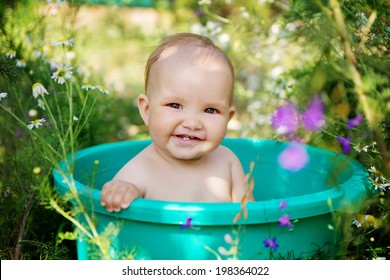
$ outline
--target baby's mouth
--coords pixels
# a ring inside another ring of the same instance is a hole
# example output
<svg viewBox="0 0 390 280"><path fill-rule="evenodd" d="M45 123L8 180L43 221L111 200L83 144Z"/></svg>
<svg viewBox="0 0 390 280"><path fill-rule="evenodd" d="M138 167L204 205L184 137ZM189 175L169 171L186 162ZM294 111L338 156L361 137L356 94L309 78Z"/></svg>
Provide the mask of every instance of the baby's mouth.
<svg viewBox="0 0 390 280"><path fill-rule="evenodd" d="M181 134L177 135L173 135L177 138L182 141L201 141L203 140L199 138L199 137L187 135Z"/></svg>
<svg viewBox="0 0 390 280"><path fill-rule="evenodd" d="M183 135L178 135L175 137L177 137L183 140L199 140L199 138L191 136Z"/></svg>

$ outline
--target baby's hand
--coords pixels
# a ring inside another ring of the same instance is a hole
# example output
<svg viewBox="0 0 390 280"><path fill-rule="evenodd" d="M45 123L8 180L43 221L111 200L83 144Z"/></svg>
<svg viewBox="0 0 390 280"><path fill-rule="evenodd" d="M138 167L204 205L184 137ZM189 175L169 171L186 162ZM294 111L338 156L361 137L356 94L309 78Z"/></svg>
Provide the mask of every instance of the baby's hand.
<svg viewBox="0 0 390 280"><path fill-rule="evenodd" d="M103 185L101 193L100 202L102 206L106 207L108 212L118 212L129 207L130 203L136 198L140 196L141 192L134 184L125 181L117 180L112 180Z"/></svg>

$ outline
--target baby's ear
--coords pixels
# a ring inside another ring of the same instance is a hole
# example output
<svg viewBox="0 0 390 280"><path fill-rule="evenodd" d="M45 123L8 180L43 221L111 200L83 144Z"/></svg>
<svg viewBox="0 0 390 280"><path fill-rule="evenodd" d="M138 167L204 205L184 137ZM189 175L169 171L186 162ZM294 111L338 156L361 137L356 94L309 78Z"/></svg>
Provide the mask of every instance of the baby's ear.
<svg viewBox="0 0 390 280"><path fill-rule="evenodd" d="M233 118L236 112L235 106L234 108L233 106L229 108L229 121Z"/></svg>
<svg viewBox="0 0 390 280"><path fill-rule="evenodd" d="M149 102L148 97L144 94L140 94L138 97L138 108L141 116L146 126L148 126L148 120Z"/></svg>

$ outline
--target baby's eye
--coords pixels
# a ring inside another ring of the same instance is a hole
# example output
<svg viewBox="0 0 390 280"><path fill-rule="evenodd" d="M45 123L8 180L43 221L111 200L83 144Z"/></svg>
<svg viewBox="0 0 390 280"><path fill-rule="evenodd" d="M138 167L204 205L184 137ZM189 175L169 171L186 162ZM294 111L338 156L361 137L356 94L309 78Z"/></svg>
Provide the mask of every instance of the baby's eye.
<svg viewBox="0 0 390 280"><path fill-rule="evenodd" d="M168 106L175 109L181 109L182 107L180 104L176 103L169 103Z"/></svg>
<svg viewBox="0 0 390 280"><path fill-rule="evenodd" d="M218 113L218 110L214 108L208 108L203 112L210 114L214 114Z"/></svg>

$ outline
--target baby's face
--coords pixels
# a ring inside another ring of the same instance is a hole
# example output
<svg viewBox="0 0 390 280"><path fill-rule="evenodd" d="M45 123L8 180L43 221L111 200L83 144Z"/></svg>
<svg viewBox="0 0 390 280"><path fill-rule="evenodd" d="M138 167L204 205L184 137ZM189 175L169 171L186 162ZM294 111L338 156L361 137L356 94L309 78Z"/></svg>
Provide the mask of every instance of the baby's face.
<svg viewBox="0 0 390 280"><path fill-rule="evenodd" d="M232 76L226 63L222 60L200 61L189 63L179 60L168 60L160 62L150 78L147 100L148 104L145 121L148 127L155 146L159 153L167 157L183 160L196 160L208 154L219 146L225 136L228 122L234 114L234 110L230 103L232 88Z"/></svg>

